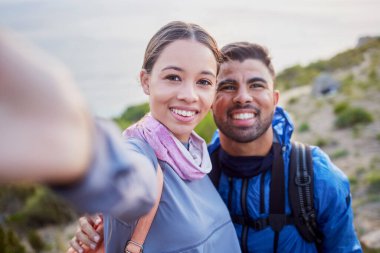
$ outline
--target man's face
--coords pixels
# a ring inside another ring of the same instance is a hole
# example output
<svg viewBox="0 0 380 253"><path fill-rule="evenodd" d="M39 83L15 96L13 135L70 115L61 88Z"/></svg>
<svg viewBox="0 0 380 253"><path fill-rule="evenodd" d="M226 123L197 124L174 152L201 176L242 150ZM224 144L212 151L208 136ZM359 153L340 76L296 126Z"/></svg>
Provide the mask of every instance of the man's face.
<svg viewBox="0 0 380 253"><path fill-rule="evenodd" d="M247 143L258 139L266 132L272 130L270 128L275 107L278 101L279 95L278 91L274 91L274 86L273 79L267 67L261 61L253 59L248 59L242 62L236 61L229 61L222 64L217 79L217 93L212 108L215 122L222 134L228 138L240 143Z"/></svg>

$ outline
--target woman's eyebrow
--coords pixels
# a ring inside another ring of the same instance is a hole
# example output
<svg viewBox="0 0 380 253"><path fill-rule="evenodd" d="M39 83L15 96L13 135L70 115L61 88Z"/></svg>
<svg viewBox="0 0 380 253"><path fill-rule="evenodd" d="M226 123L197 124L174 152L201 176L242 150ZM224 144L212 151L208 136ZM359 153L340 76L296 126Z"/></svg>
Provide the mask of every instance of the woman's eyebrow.
<svg viewBox="0 0 380 253"><path fill-rule="evenodd" d="M201 74L205 75L209 75L216 78L216 76L213 72L209 71L202 71Z"/></svg>
<svg viewBox="0 0 380 253"><path fill-rule="evenodd" d="M174 70L182 72L184 72L184 69L183 69L179 67L170 65L170 66L165 67L160 71L170 70ZM200 74L207 75L209 75L213 77L217 77L216 76L213 72L206 70L202 71L201 70Z"/></svg>
<svg viewBox="0 0 380 253"><path fill-rule="evenodd" d="M164 67L161 71L170 70L174 70L182 72L185 71L181 68L176 66L166 66L168 67Z"/></svg>

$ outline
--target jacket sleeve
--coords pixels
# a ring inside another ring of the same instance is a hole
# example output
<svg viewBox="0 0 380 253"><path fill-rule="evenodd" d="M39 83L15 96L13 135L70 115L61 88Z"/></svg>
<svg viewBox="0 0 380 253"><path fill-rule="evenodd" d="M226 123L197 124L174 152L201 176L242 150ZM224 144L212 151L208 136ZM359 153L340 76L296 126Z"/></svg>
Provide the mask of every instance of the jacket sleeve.
<svg viewBox="0 0 380 253"><path fill-rule="evenodd" d="M351 203L351 197L348 179L342 171L334 165L326 154L318 148L314 147L312 151L315 180L315 189L314 196L317 215L317 219L318 225L323 235L323 252L362 252L361 246L356 234L353 221L353 213Z"/></svg>
<svg viewBox="0 0 380 253"><path fill-rule="evenodd" d="M134 220L148 212L154 204L156 196L156 178L155 173L158 163L153 151L148 149L148 155L141 152L142 147L138 147L138 145L148 145L142 141L137 144L123 143L120 132L111 122L97 121L95 138L93 150L93 157L86 175L77 182L68 185L52 187L54 191L65 199L75 207L78 211L91 213L100 212L108 214L126 222Z"/></svg>

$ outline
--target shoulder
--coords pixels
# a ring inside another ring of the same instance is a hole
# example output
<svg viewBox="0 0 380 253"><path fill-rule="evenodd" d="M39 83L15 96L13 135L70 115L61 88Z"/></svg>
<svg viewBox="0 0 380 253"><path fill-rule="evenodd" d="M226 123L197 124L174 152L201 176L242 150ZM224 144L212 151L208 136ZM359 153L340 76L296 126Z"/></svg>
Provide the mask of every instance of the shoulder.
<svg viewBox="0 0 380 253"><path fill-rule="evenodd" d="M127 150L135 152L145 156L151 160L154 166L155 167L156 167L158 162L157 159L157 158L153 149L146 141L139 138L133 137L129 137L124 139L124 145Z"/></svg>
<svg viewBox="0 0 380 253"><path fill-rule="evenodd" d="M318 147L314 146L311 146L311 152L312 156L315 179L318 182L323 182L328 185L332 185L335 187L348 187L348 179L344 172L339 168L332 162L327 154Z"/></svg>
<svg viewBox="0 0 380 253"><path fill-rule="evenodd" d="M344 172L334 165L326 153L323 152L320 148L316 147L311 147L313 161L314 175L314 194L315 204L319 214L324 216L333 212L339 212L339 210L346 210L347 206L349 206L350 200L350 188L348 179Z"/></svg>

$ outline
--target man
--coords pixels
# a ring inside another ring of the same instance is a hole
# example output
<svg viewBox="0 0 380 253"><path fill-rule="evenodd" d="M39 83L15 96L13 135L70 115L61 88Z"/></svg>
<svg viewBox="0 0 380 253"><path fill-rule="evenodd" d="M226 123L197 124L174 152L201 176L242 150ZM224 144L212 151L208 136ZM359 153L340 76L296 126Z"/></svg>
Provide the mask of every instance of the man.
<svg viewBox="0 0 380 253"><path fill-rule="evenodd" d="M306 242L298 232L294 224L286 224L275 231L276 227L269 225L265 227L252 228L247 220L255 221L267 218L270 214L271 205L277 205L271 203L270 199L275 192L271 192L271 183L276 175L282 169L285 175L283 192L288 193L288 182L291 145L290 140L293 129L293 125L283 109L276 107L279 99L279 91L275 90L275 73L267 50L258 45L244 42L228 44L221 49L225 59L220 68L216 98L213 104L213 113L215 122L219 130L219 136L216 136L210 145L209 150L213 164L213 172L211 176L217 185L218 191L230 210L241 245L242 252L317 252L316 244ZM333 165L326 154L316 147L312 147L311 152L314 171L314 205L316 210L318 229L322 235L322 242L318 248L324 252L361 252L361 247L354 230L349 187L349 183L343 172ZM287 216L291 213L289 198L285 197L284 211ZM272 164L280 164L275 169L271 171Z"/></svg>
<svg viewBox="0 0 380 253"><path fill-rule="evenodd" d="M361 247L354 230L349 187L348 180L340 170L332 164L327 155L316 147L312 147L312 157L314 172L314 204L317 216L318 229L323 236L322 243L318 245L306 242L292 223L286 224L275 232L273 227L268 224L259 229L251 227L243 221L266 219L270 216L270 209L271 183L274 176L271 171L272 166L275 162L284 172L284 187L281 192L287 197L291 145L290 140L293 129L292 123L284 110L277 106L279 98L279 91L275 90L275 73L267 50L258 45L244 42L228 44L221 49L225 59L221 65L217 80L217 92L212 108L215 122L219 130L209 147L209 151L213 165L213 169L210 176L230 211L241 245L242 252L317 252L317 250L325 252L361 252ZM81 218L81 227L85 232L78 232L81 241L87 244L97 235L86 220ZM285 214L290 216L291 210L289 200L285 197L284 210ZM71 243L80 248L75 239ZM279 173L277 166L274 172ZM90 218L89 223L95 223Z"/></svg>

